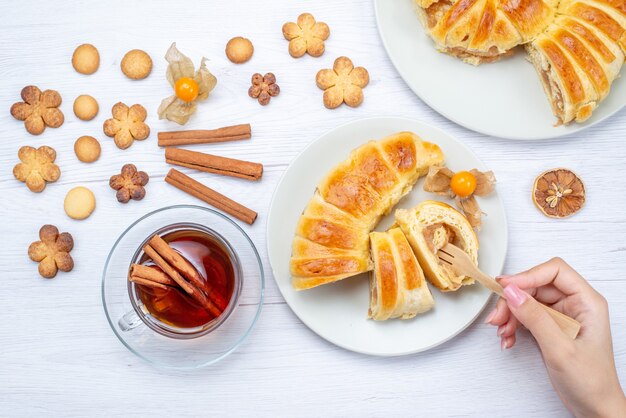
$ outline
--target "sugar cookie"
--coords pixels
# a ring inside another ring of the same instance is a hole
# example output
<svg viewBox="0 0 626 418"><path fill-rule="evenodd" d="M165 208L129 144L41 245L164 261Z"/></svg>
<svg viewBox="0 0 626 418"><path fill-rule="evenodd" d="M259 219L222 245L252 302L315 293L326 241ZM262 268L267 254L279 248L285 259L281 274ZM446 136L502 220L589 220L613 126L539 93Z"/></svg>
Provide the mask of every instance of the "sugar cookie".
<svg viewBox="0 0 626 418"><path fill-rule="evenodd" d="M231 62L238 64L244 63L248 61L253 55L254 49L253 45L250 40L242 37L235 37L230 40L227 44L225 50L227 57Z"/></svg>
<svg viewBox="0 0 626 418"><path fill-rule="evenodd" d="M74 150L77 157L81 162L90 163L95 161L99 158L101 151L101 147L98 141L94 137L90 136L82 136L77 139L74 145Z"/></svg>
<svg viewBox="0 0 626 418"><path fill-rule="evenodd" d="M72 219L81 220L89 217L95 208L96 204L95 196L92 191L85 187L75 187L68 192L64 201L64 209L67 215Z"/></svg>
<svg viewBox="0 0 626 418"><path fill-rule="evenodd" d="M97 71L99 67L100 59L98 50L92 44L82 44L75 49L72 58L72 65L77 72L88 75Z"/></svg>
<svg viewBox="0 0 626 418"><path fill-rule="evenodd" d="M88 121L93 119L97 114L99 110L99 106L96 100L92 96L88 95L79 95L75 100L73 106L73 110L76 116L80 119L84 121Z"/></svg>
<svg viewBox="0 0 626 418"><path fill-rule="evenodd" d="M152 60L148 54L142 50L134 49L125 54L120 64L122 72L128 77L135 80L147 77L151 72L153 64Z"/></svg>

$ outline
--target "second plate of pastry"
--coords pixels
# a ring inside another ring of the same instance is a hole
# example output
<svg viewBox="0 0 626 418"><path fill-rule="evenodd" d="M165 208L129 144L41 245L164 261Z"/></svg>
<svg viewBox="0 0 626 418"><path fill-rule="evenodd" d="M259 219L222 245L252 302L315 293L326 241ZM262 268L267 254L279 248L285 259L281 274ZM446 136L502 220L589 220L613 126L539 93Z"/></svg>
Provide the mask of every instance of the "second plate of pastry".
<svg viewBox="0 0 626 418"><path fill-rule="evenodd" d="M535 0L519 1L375 0L375 6L378 28L386 50L392 62L409 87L426 103L447 118L469 129L491 136L515 139L543 139L572 134L600 122L621 110L626 104L626 80L619 77L624 62L626 19L623 3L592 0Z"/></svg>
<svg viewBox="0 0 626 418"><path fill-rule="evenodd" d="M495 186L495 177L470 149L441 130L412 119L384 117L358 120L336 128L314 141L294 160L279 182L272 200L267 225L268 252L275 280L287 303L302 322L323 338L345 349L372 355L395 356L423 351L447 341L468 327L485 307L490 297L489 291L440 263L436 255L438 250L448 242L461 248L489 275L500 275L505 260L508 239L505 212Z"/></svg>

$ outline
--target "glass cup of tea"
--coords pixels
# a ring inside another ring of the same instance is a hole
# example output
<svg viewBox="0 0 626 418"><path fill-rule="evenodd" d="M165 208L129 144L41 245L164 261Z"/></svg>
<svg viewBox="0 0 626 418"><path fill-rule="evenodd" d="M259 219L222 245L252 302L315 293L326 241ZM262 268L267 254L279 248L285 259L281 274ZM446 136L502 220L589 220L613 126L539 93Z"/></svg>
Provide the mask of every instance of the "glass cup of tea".
<svg viewBox="0 0 626 418"><path fill-rule="evenodd" d="M257 251L249 237L235 222L213 210L197 206L179 205L156 210L137 220L123 232L112 248L104 268L102 286L102 301L109 323L119 340L135 354L156 365L168 368L196 368L210 364L228 355L245 339L256 322L262 305L264 286L263 268ZM144 247L154 235L159 235L169 246L191 264L203 281L198 288L208 295L215 309L209 310L178 286L159 286L128 281L130 265L137 264L157 269L152 260L144 251Z"/></svg>

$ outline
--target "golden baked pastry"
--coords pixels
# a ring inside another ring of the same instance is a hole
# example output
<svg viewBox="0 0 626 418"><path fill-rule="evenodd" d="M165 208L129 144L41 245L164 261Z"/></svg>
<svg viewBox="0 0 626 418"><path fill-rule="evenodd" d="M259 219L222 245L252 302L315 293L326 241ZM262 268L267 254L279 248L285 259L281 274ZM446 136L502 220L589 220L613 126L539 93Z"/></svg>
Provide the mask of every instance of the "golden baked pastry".
<svg viewBox="0 0 626 418"><path fill-rule="evenodd" d="M373 266L369 253L369 234L385 214L405 195L410 191L420 176L425 175L430 166L443 163L443 153L437 145L423 141L412 132L400 132L377 141L371 141L352 151L349 157L331 170L319 184L298 223L292 249L290 264L293 287L298 290L306 289L333 282L371 270Z"/></svg>
<svg viewBox="0 0 626 418"><path fill-rule="evenodd" d="M449 243L459 247L467 253L473 262L477 264L478 251L479 245L477 237L468 221L460 212L443 202L431 201L425 201L411 209L399 209L395 211L395 220L406 236L417 257L426 277L430 282L443 291L453 291L458 289L463 285L474 283L472 278L455 274L449 266L441 262L437 256L437 251Z"/></svg>
<svg viewBox="0 0 626 418"><path fill-rule="evenodd" d="M609 93L612 82L618 77L624 61L626 48L626 3L622 0L561 0L556 19L545 31L526 47L531 60L539 75L545 92L559 123L580 122L587 120L598 105Z"/></svg>
<svg viewBox="0 0 626 418"><path fill-rule="evenodd" d="M93 74L99 68L100 58L98 50L92 44L82 44L75 49L72 58L72 65L77 72L87 75Z"/></svg>
<svg viewBox="0 0 626 418"><path fill-rule="evenodd" d="M92 96L88 95L79 95L75 100L73 106L73 110L75 115L80 119L84 121L88 121L93 119L97 114L99 110L99 106L96 100Z"/></svg>
<svg viewBox="0 0 626 418"><path fill-rule="evenodd" d="M434 306L434 301L426 282L423 272L403 232L398 228L394 228L386 232L370 232L371 252L374 263L374 271L370 273L370 305L368 317L375 320L384 320L396 318L409 319L429 310Z"/></svg>
<svg viewBox="0 0 626 418"><path fill-rule="evenodd" d="M466 62L475 65L485 62L492 62L511 52L512 48L530 41L537 36L552 22L558 0L415 0L416 7L420 20L440 51L462 59Z"/></svg>
<svg viewBox="0 0 626 418"><path fill-rule="evenodd" d="M125 54L120 64L122 72L130 79L137 80L146 78L151 72L153 65L151 57L144 51L137 49L133 49Z"/></svg>

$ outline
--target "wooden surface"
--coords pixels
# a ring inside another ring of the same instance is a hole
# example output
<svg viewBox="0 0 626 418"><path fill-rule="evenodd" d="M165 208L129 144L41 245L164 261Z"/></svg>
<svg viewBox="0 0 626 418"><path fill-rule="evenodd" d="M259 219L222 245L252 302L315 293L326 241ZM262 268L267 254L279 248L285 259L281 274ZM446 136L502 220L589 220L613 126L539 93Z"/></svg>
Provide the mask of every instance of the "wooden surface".
<svg viewBox="0 0 626 418"><path fill-rule="evenodd" d="M344 351L319 338L299 322L282 299L271 276L265 245L267 212L274 187L292 158L319 135L342 123L369 116L406 116L439 126L469 145L495 171L509 220L510 245L505 272L523 270L556 254L564 257L609 300L618 372L626 382L626 261L626 185L624 178L626 110L577 136L541 142L514 142L481 136L443 119L412 94L388 60L378 35L370 0L310 2L302 1L185 1L185 7L170 1L117 2L5 2L0 20L0 110L0 213L3 229L0 256L2 324L0 328L0 416L170 416L174 415L305 416L568 416L550 385L536 345L528 334L522 334L515 349L502 353L494 329L478 321L458 337L427 353L399 358L375 358ZM218 86L188 124L190 130L250 122L254 128L251 141L211 145L211 153L263 162L264 178L257 183L196 172L192 176L260 212L255 225L244 227L261 252L267 277L266 301L258 326L240 349L215 366L188 373L161 371L141 361L120 344L107 324L100 300L100 277L106 255L120 232L142 214L165 205L199 202L171 188L162 180L168 168L156 143L156 131L177 129L177 125L156 119L157 104L172 91L164 78L166 64L162 56L173 41L197 63L203 54L218 80ZM558 165L575 169L586 182L588 202L581 214L558 222L543 217L531 202L530 191L535 174ZM371 82L365 90L365 102L358 108L325 109L313 78L320 68L329 68L340 54L369 69ZM35 138L9 115L9 108L28 83L61 92L66 123ZM26 251L43 223L52 223L75 236L75 270L48 281L40 278ZM35 195L13 178L11 171L20 145L55 147L62 172L61 180ZM291 59L280 26L306 10L329 24L332 33L322 58ZM152 135L122 152L102 132L102 124L116 101L146 106ZM118 204L107 180L129 161L151 174L144 201ZM89 220L73 221L62 212L64 193L79 184L93 189L99 205ZM129 81L118 67L125 51L144 48L154 59L154 72L144 81ZM252 72L275 72L282 92L265 108L246 96ZM92 76L79 75L69 65L73 48L86 41L98 46L101 56L100 70ZM251 38L256 50L251 62L237 66L226 60L223 50L228 38L239 35ZM73 154L73 143L79 135L93 135L102 142L102 157L92 165L80 163ZM100 103L100 114L92 122L80 122L72 113L72 101L78 94L92 94Z"/></svg>

